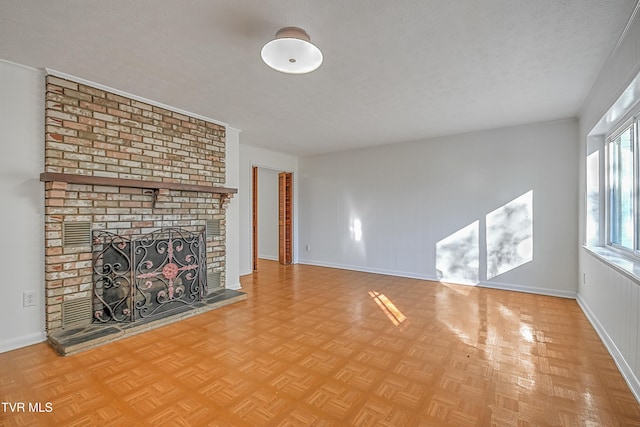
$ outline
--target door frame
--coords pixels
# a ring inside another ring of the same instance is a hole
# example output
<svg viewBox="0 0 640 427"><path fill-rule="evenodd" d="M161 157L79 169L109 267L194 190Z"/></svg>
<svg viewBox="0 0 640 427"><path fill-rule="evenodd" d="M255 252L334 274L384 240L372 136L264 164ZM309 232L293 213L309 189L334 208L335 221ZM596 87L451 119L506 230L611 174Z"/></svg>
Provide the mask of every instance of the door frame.
<svg viewBox="0 0 640 427"><path fill-rule="evenodd" d="M291 172L279 172L278 177L278 243L279 263L283 265L287 265L292 263L292 234L293 230L292 226L293 222L292 214L293 180L293 176Z"/></svg>
<svg viewBox="0 0 640 427"><path fill-rule="evenodd" d="M258 270L258 199L258 166L252 166L252 263L251 263L253 272Z"/></svg>
<svg viewBox="0 0 640 427"><path fill-rule="evenodd" d="M279 218L278 243L279 263L285 265L293 262L293 185L293 172L289 172L267 167L262 167L263 169L273 170L278 172L278 202ZM251 173L252 177L252 193L251 197L252 203L252 219L251 230L252 238L251 263L253 272L258 271L259 267L258 248L258 230L259 226L258 215L259 209L258 200L259 186L258 171L261 167L253 164ZM284 189L280 178L284 173L286 177L284 183L287 184ZM284 247L281 249L282 242L285 242ZM280 220L283 213L285 218Z"/></svg>

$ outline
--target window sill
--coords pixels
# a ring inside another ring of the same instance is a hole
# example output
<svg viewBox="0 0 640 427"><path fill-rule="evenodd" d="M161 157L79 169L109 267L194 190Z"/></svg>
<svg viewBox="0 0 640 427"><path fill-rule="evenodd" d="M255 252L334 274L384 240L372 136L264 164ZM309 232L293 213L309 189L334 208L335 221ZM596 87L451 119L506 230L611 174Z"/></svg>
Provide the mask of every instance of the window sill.
<svg viewBox="0 0 640 427"><path fill-rule="evenodd" d="M583 246L584 249L593 256L599 259L603 262L624 275L638 284L640 284L640 260L635 260L629 257L627 257L613 250L599 246Z"/></svg>

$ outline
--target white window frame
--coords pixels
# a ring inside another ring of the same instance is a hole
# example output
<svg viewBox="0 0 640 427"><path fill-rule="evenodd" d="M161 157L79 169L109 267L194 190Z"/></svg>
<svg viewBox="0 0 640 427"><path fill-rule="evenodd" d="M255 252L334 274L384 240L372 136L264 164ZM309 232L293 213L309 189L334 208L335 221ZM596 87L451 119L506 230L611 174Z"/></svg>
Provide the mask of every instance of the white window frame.
<svg viewBox="0 0 640 427"><path fill-rule="evenodd" d="M605 136L605 168L606 192L604 200L605 202L605 231L606 247L624 255L640 260L640 143L639 132L640 108L636 108L630 117L617 125L614 130ZM610 160L611 152L611 143L631 127L633 158L633 200L632 204L633 214L633 248L629 248L612 242L612 208L611 204L612 198L612 173Z"/></svg>

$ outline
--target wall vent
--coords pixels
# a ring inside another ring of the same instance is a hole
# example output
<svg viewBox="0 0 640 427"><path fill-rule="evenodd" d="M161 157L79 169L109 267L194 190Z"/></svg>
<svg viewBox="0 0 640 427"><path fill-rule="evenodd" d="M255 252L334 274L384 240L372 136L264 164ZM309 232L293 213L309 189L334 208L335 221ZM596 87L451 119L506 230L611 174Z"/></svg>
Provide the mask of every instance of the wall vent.
<svg viewBox="0 0 640 427"><path fill-rule="evenodd" d="M221 220L219 219L207 219L206 222L206 236L207 238L220 236L221 232Z"/></svg>
<svg viewBox="0 0 640 427"><path fill-rule="evenodd" d="M91 222L63 222L62 227L62 240L63 246L68 248L82 246L90 246L92 241L91 236Z"/></svg>
<svg viewBox="0 0 640 427"><path fill-rule="evenodd" d="M90 325L92 321L92 311L91 298L78 298L67 301L63 301L62 306L62 328L65 329Z"/></svg>
<svg viewBox="0 0 640 427"><path fill-rule="evenodd" d="M218 271L208 271L207 274L207 287L209 291L209 292L214 291L219 288L221 287L221 273Z"/></svg>

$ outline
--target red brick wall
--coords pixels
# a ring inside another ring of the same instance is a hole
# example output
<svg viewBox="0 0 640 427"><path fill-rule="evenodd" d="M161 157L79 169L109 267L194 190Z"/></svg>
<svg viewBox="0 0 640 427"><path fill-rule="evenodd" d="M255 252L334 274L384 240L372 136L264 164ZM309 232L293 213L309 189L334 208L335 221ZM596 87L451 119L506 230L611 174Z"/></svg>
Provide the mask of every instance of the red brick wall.
<svg viewBox="0 0 640 427"><path fill-rule="evenodd" d="M155 106L90 86L52 76L46 76L46 104L45 171L71 174L217 186L223 186L225 179L225 128L220 125ZM225 245L225 209L219 195L203 192L161 190L157 203L153 208L153 196L149 190L134 188L71 184L49 181L45 186L45 246L46 325L49 332L61 327L61 305L64 300L89 297L92 289L92 254L90 246L62 247L62 222L89 221L93 230L107 230L121 234L138 234L169 226L191 228L204 227L206 219L222 220L221 236L207 239L207 265L209 270L221 272L221 282L224 287Z"/></svg>

